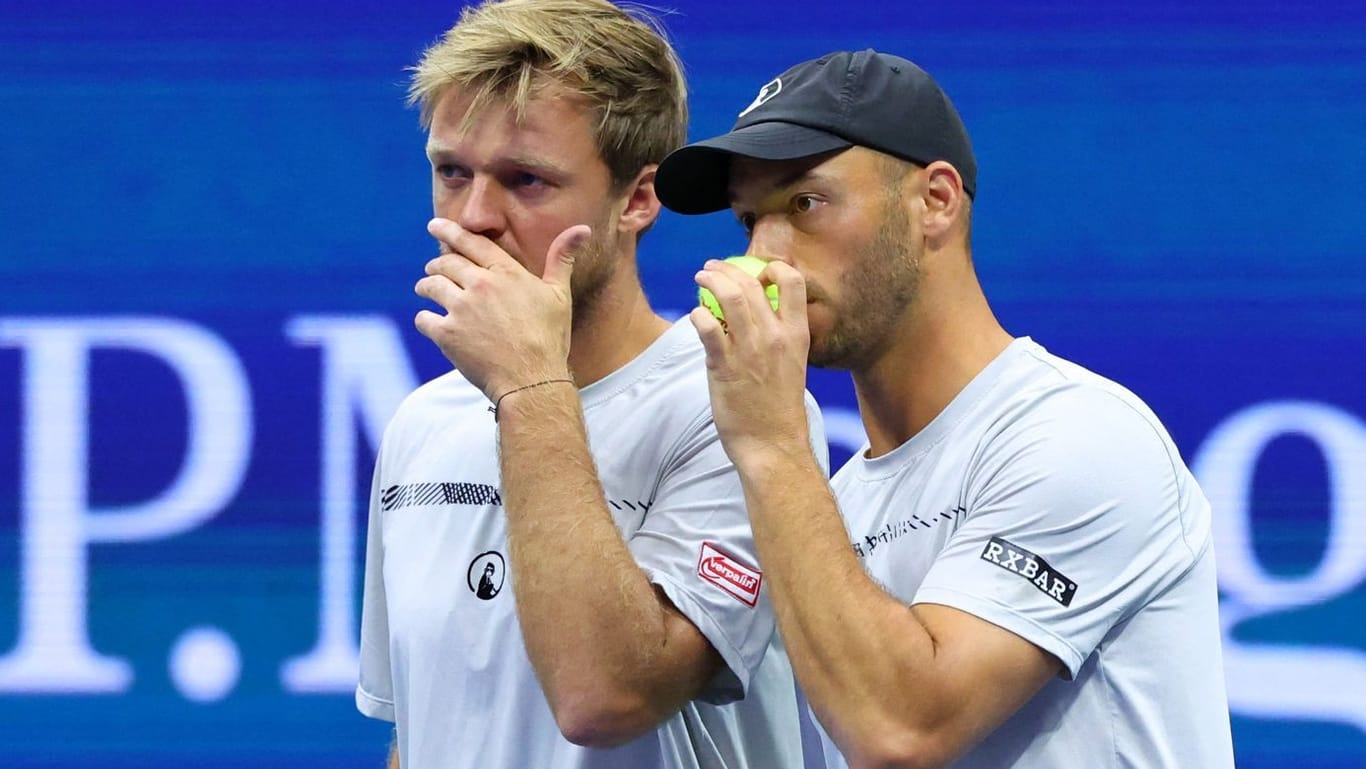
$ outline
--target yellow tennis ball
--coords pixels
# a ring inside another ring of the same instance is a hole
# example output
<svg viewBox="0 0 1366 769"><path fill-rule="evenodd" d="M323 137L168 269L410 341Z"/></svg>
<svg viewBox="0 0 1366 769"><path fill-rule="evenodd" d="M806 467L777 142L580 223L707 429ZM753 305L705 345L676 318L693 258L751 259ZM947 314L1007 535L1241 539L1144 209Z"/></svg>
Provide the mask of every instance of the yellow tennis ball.
<svg viewBox="0 0 1366 769"><path fill-rule="evenodd" d="M767 265L767 261L756 257L745 255L726 257L725 262L736 266L753 276L757 277ZM709 310L716 318L724 323L724 313L712 292L705 288L699 288L698 295L700 305ZM765 287L772 309L776 312L779 306L779 294L777 285L770 284Z"/></svg>

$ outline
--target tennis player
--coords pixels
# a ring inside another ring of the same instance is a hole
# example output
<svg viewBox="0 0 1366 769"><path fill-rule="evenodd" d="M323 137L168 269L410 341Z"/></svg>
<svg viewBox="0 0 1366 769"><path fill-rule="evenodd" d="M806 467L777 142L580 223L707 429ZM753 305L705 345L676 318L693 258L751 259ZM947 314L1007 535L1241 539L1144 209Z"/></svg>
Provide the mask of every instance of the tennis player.
<svg viewBox="0 0 1366 769"><path fill-rule="evenodd" d="M758 280L730 265L711 261L696 280L715 294L726 315L728 334L707 310L694 310L691 317L706 349L714 415L724 446L740 471L765 577L797 676L825 733L829 765L862 767L1229 769L1233 764L1221 654L1209 505L1157 417L1129 390L1004 330L975 276L969 241L978 167L961 118L935 80L909 60L874 51L840 52L796 65L763 86L729 133L671 153L659 169L655 185L665 206L689 215L728 209L745 230L749 254L772 259ZM828 483L808 448L803 392L807 363L850 370L868 442ZM781 304L775 316L761 286L778 284ZM1030 192L1072 201L1043 181Z"/></svg>
<svg viewBox="0 0 1366 769"><path fill-rule="evenodd" d="M647 21L601 0L505 0L469 9L416 66L411 92L427 131L434 213L428 230L440 248L415 290L436 305L417 314L416 325L451 361L455 370L419 388L402 404L381 442L370 508L357 705L364 714L397 723L392 762L408 769L764 769L802 766L798 708L790 665L775 635L775 624L736 472L723 450L710 413L703 349L688 321L669 322L651 309L637 276L637 244L661 211L654 189L657 163L685 140L686 106L684 79L672 49ZM820 467L825 444L815 403L803 395L808 452Z"/></svg>

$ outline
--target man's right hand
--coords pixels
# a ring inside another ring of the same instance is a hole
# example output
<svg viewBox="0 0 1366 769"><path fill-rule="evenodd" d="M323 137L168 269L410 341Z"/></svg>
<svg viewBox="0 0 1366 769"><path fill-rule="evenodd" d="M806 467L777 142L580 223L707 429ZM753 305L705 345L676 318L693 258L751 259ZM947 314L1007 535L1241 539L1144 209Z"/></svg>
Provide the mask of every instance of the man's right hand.
<svg viewBox="0 0 1366 769"><path fill-rule="evenodd" d="M806 284L800 273L788 264L771 260L757 278L721 260L709 260L695 277L697 284L711 291L725 314L725 326L706 308L696 307L689 316L698 332L706 352L709 385L714 419L728 456L743 473L747 464L764 462L766 452L799 450L809 454L808 422L804 404L809 336L806 313ZM779 307L775 314L761 280L768 280L779 287Z"/></svg>

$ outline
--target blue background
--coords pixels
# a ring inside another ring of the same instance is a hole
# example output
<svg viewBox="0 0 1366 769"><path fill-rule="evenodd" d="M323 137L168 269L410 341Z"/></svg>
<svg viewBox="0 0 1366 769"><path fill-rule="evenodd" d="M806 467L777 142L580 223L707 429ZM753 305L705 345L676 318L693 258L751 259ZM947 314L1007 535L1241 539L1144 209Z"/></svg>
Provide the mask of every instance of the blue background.
<svg viewBox="0 0 1366 769"><path fill-rule="evenodd" d="M7 766L380 766L389 730L358 715L348 693L287 693L279 665L309 649L319 636L320 355L290 342L283 329L298 315L367 315L391 321L419 380L441 373L446 363L411 327L414 282L434 248L423 230L430 211L422 133L403 101L406 68L457 16L455 3L78 3L9 1L0 6L0 318L98 319L151 316L194 324L221 338L240 360L251 389L252 454L242 485L217 514L185 534L88 548L88 636L95 650L128 660L135 677L121 693L0 692L0 764ZM982 167L975 210L974 261L1005 327L1131 387L1164 419L1189 462L1232 416L1286 400L1320 405L1357 430L1366 416L1366 67L1366 8L1352 3L959 3L948 9L870 0L764 3L692 1L663 18L689 71L694 139L722 132L763 83L794 62L840 48L872 47L904 54L936 75L965 117ZM187 448L186 397L174 372L153 356L96 350L90 365L88 490L92 506L124 505L158 496L175 475ZM1290 431L1265 443L1247 484L1252 553L1268 576L1308 580L1333 543L1366 555L1366 539L1342 540L1333 515L1366 515L1366 500L1342 492L1366 480L1366 453L1329 454L1313 436ZM1270 713L1233 703L1233 727L1240 767L1366 767L1366 690L1357 690L1356 716ZM24 348L0 346L0 655L19 642L24 536ZM1328 649L1366 667L1366 585L1357 582L1327 595L1310 595L1231 628L1229 637L1272 653ZM689 219L666 213L643 247L642 276L655 305L676 315L693 303L692 273L703 259L743 249L740 229L724 215ZM182 695L167 670L168 653L187 627L220 627L241 652L241 677L223 699L199 703ZM811 386L832 415L848 414L854 403L844 374L814 372ZM1230 671L1230 690L1275 699L1280 681ZM374 444L361 430L353 470L365 490ZM1296 679L1309 698L1344 686L1324 668L1324 676ZM354 557L359 564L364 512L358 513ZM1211 495L1219 516L1237 502Z"/></svg>

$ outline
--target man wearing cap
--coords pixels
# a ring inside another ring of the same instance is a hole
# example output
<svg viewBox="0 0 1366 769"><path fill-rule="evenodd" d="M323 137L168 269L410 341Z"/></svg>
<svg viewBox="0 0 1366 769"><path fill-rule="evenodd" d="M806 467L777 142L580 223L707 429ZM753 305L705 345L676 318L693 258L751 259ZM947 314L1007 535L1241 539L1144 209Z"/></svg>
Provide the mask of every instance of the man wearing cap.
<svg viewBox="0 0 1366 769"><path fill-rule="evenodd" d="M690 315L706 349L713 410L724 447L740 472L760 558L793 666L823 729L829 765L982 768L1122 767L1223 769L1234 766L1221 658L1209 506L1158 418L1130 391L1003 329L986 301L970 260L970 221L978 168L964 127L949 99L929 75L904 58L866 51L836 53L797 65L765 85L728 134L679 149L660 166L655 187L664 206L689 215L729 209L747 231L749 254L772 260L757 280L728 264L710 260L696 280L719 298L727 326L700 308ZM850 369L868 442L828 484L807 450L802 399L807 364ZM763 283L779 286L779 311L770 310Z"/></svg>

